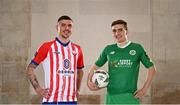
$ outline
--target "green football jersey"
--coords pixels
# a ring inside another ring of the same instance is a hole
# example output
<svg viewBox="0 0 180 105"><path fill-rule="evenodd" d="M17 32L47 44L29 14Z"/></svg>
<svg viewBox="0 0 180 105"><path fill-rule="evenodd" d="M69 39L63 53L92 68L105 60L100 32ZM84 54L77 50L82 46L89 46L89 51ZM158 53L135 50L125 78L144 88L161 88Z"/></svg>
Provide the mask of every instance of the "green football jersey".
<svg viewBox="0 0 180 105"><path fill-rule="evenodd" d="M129 42L129 43L125 48L121 48L116 44L108 45L106 46L96 62L95 61L96 66L100 67L104 65L107 61L108 63L109 82L107 89L108 94L114 94L129 93L133 93L137 90L137 86L138 76L139 72L140 62L147 68L148 68L154 65L146 53L143 47L139 44L131 42Z"/></svg>

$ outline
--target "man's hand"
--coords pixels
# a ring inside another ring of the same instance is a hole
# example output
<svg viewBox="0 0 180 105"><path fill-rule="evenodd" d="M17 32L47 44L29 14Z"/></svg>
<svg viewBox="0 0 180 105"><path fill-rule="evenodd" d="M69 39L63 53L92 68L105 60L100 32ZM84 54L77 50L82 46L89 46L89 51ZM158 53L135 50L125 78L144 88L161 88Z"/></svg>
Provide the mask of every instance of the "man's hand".
<svg viewBox="0 0 180 105"><path fill-rule="evenodd" d="M93 65L90 69L88 74L87 85L88 86L90 90L95 91L100 89L102 88L99 88L95 85L97 84L94 84L91 80L95 70L99 69L97 68L100 68L95 65Z"/></svg>
<svg viewBox="0 0 180 105"><path fill-rule="evenodd" d="M142 99L147 93L148 90L152 83L152 80L156 72L155 67L153 66L151 67L150 67L148 71L148 75L144 85L143 88L142 88L138 90L134 93L136 98Z"/></svg>
<svg viewBox="0 0 180 105"><path fill-rule="evenodd" d="M147 92L147 89L143 88L139 90L138 90L134 93L134 97L140 100L141 103L143 99Z"/></svg>
<svg viewBox="0 0 180 105"><path fill-rule="evenodd" d="M77 99L79 99L80 93L80 91L78 89L76 93Z"/></svg>
<svg viewBox="0 0 180 105"><path fill-rule="evenodd" d="M46 88L44 89L40 87L39 87L35 89L36 93L40 96L46 98L48 98L50 96L49 92L49 88Z"/></svg>
<svg viewBox="0 0 180 105"><path fill-rule="evenodd" d="M87 84L90 90L95 91L101 89L97 87L94 83L89 80Z"/></svg>
<svg viewBox="0 0 180 105"><path fill-rule="evenodd" d="M42 97L47 98L51 95L47 93L49 93L49 88L43 89L45 88L41 88L41 86L39 84L35 74L34 71L37 66L33 64L29 64L26 71L27 76L35 90L38 95Z"/></svg>

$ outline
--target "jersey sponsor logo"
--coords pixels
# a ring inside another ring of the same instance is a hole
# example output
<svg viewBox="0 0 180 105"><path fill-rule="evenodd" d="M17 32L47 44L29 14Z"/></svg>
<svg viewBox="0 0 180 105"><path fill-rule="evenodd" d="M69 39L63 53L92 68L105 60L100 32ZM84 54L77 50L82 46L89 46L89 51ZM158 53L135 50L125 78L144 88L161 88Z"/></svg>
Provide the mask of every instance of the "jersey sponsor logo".
<svg viewBox="0 0 180 105"><path fill-rule="evenodd" d="M121 59L123 60L119 60L118 65L121 67L131 67L133 63L132 64L131 60L127 59Z"/></svg>
<svg viewBox="0 0 180 105"><path fill-rule="evenodd" d="M64 69L69 69L70 67L70 63L69 59L64 59L64 63L63 61L64 65Z"/></svg>
<svg viewBox="0 0 180 105"><path fill-rule="evenodd" d="M110 54L115 54L115 51L111 51Z"/></svg>
<svg viewBox="0 0 180 105"><path fill-rule="evenodd" d="M117 69L118 65L118 61L111 61L110 63L112 67L116 67Z"/></svg>
<svg viewBox="0 0 180 105"><path fill-rule="evenodd" d="M129 53L131 55L135 55L136 53L136 51L134 50L130 50Z"/></svg>
<svg viewBox="0 0 180 105"><path fill-rule="evenodd" d="M121 59L117 61L113 61L110 63L113 67L118 68L120 67L131 68L133 63L131 60L127 59Z"/></svg>
<svg viewBox="0 0 180 105"><path fill-rule="evenodd" d="M57 70L57 74L59 74L65 76L70 76L74 74L74 71L70 70Z"/></svg>

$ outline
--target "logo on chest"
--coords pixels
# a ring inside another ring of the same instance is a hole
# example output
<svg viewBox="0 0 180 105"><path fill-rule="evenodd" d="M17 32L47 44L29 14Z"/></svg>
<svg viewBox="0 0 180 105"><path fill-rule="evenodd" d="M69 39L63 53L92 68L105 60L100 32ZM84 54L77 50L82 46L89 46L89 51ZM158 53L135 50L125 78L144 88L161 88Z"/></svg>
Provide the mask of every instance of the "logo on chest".
<svg viewBox="0 0 180 105"><path fill-rule="evenodd" d="M57 73L64 76L70 76L74 74L74 72L75 71L71 70L71 63L69 59L64 59L63 62L63 69L59 70L57 70Z"/></svg>
<svg viewBox="0 0 180 105"><path fill-rule="evenodd" d="M131 55L136 55L136 51L134 50L130 50L129 53Z"/></svg>
<svg viewBox="0 0 180 105"><path fill-rule="evenodd" d="M75 57L77 54L75 50L73 50L72 53Z"/></svg>
<svg viewBox="0 0 180 105"><path fill-rule="evenodd" d="M69 71L71 63L69 59L64 59L63 63L65 71L66 70L68 69Z"/></svg>

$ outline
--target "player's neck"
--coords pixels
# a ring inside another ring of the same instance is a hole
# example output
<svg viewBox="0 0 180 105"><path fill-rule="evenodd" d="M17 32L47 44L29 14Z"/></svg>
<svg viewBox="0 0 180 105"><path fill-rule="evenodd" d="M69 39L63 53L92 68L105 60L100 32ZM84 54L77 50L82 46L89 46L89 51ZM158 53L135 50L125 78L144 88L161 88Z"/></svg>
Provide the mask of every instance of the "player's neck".
<svg viewBox="0 0 180 105"><path fill-rule="evenodd" d="M59 36L58 38L61 42L65 44L69 42L70 40L68 37L67 39Z"/></svg>
<svg viewBox="0 0 180 105"><path fill-rule="evenodd" d="M127 39L123 42L119 42L117 43L119 47L123 48L123 47L127 45L129 41Z"/></svg>

